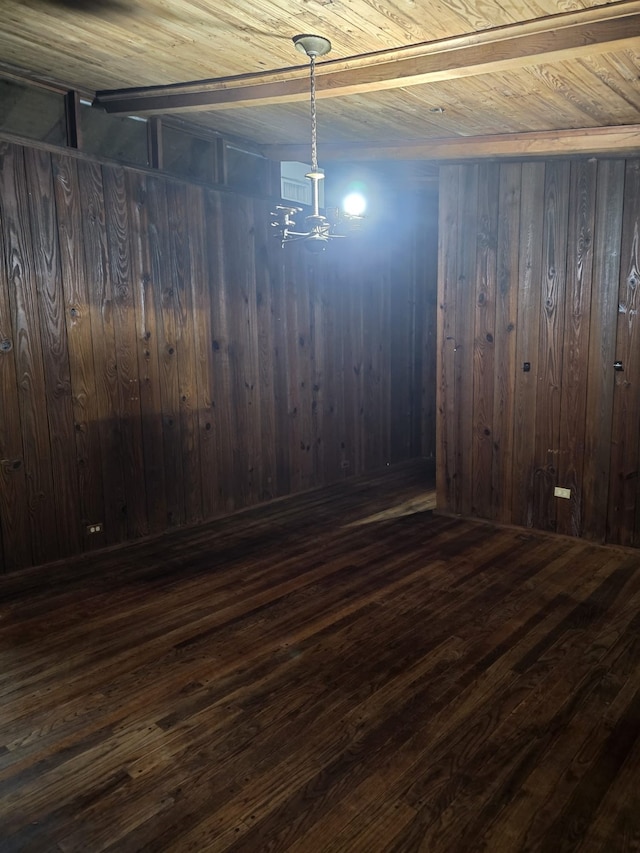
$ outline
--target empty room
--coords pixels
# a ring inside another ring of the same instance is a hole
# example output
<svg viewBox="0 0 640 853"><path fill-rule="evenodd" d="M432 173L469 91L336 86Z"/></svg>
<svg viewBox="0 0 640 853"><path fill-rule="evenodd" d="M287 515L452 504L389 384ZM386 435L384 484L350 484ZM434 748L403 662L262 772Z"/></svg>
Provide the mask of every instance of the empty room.
<svg viewBox="0 0 640 853"><path fill-rule="evenodd" d="M490 3L355 0L243 0L4 0L0 33L0 852L295 851L302 853L519 853L619 853L640 849L640 1Z"/></svg>

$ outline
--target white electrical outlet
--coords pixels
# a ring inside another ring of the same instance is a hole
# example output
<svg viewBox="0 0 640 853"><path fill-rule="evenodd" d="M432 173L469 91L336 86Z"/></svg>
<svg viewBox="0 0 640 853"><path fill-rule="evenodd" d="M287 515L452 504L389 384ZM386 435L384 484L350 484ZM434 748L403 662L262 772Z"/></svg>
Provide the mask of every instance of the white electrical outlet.
<svg viewBox="0 0 640 853"><path fill-rule="evenodd" d="M559 487L554 487L554 496L565 499L570 499L571 495L571 490L567 488Z"/></svg>
<svg viewBox="0 0 640 853"><path fill-rule="evenodd" d="M103 523L95 523L93 524L87 525L86 530L87 534L95 534L103 532Z"/></svg>

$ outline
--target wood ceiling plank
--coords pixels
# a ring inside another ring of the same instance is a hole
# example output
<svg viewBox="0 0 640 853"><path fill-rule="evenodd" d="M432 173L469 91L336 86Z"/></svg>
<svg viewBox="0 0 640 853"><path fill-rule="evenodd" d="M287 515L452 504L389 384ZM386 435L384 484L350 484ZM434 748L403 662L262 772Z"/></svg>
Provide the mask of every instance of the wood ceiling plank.
<svg viewBox="0 0 640 853"><path fill-rule="evenodd" d="M628 120L629 112L628 104L618 97L614 90L583 66L581 74L577 73L577 68L564 63L557 66L537 66L527 69L526 73L533 83L540 82L544 84L547 92L556 92L564 101L582 114L586 125L623 124ZM635 108L632 113L638 114Z"/></svg>
<svg viewBox="0 0 640 853"><path fill-rule="evenodd" d="M637 61L634 61L627 51L619 54L609 54L581 59L577 64L593 74L614 93L636 110L640 110L640 87L638 83L640 76L640 54Z"/></svg>
<svg viewBox="0 0 640 853"><path fill-rule="evenodd" d="M464 78L487 73L507 71L545 62L556 62L640 45L640 1L629 0L622 3L518 24L466 36L322 63L318 67L318 98L340 97L360 93L369 93L438 81ZM143 114L235 108L255 104L291 103L308 98L307 67L294 67L270 72L163 86L98 92L97 103L110 112Z"/></svg>

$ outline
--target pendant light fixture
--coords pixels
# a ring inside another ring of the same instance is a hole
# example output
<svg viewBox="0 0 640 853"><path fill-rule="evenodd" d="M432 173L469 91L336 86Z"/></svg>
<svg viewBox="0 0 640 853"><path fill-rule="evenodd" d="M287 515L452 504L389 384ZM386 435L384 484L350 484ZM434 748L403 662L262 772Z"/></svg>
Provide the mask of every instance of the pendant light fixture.
<svg viewBox="0 0 640 853"><path fill-rule="evenodd" d="M320 213L319 204L320 181L324 179L324 173L319 170L317 154L317 129L315 65L317 57L326 55L331 49L331 42L322 36L307 34L293 36L294 47L309 58L310 66L311 147L311 170L304 176L311 181L312 212L304 217L304 223L300 231L296 226L296 220L304 208L279 204L271 215L276 218L270 223L275 228L283 246L287 243L295 241L304 241L307 249L313 252L323 252L331 238L346 236L334 233L340 217L332 221Z"/></svg>

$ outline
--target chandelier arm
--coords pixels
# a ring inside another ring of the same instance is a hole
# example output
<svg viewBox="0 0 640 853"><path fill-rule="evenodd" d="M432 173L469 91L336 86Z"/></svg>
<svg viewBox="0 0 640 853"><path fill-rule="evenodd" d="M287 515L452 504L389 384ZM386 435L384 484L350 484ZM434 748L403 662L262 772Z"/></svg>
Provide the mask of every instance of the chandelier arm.
<svg viewBox="0 0 640 853"><path fill-rule="evenodd" d="M306 239L311 236L312 232L311 231L305 232L298 232L287 230L286 235L287 240L291 238L296 239Z"/></svg>

